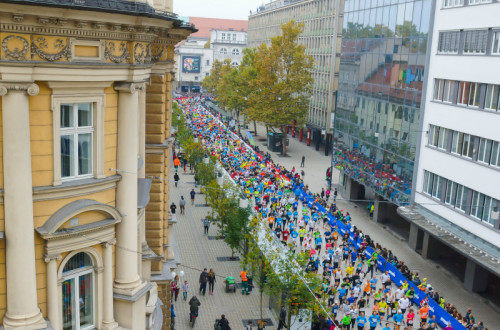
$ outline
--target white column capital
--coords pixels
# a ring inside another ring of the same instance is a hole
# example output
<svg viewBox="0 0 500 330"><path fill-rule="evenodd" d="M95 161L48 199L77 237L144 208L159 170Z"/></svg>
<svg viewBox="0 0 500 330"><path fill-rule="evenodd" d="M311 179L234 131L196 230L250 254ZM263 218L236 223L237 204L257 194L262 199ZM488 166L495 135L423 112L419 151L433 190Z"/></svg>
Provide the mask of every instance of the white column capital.
<svg viewBox="0 0 500 330"><path fill-rule="evenodd" d="M145 82L119 82L114 85L114 89L117 91L121 91L131 93L131 94L137 91L143 91L143 93L146 89L146 85Z"/></svg>
<svg viewBox="0 0 500 330"><path fill-rule="evenodd" d="M38 85L34 83L28 82L29 83L17 82L0 82L0 96L4 96L9 92L24 92L31 96L35 96L39 94L40 89Z"/></svg>
<svg viewBox="0 0 500 330"><path fill-rule="evenodd" d="M102 246L107 248L108 247L112 246L116 244L116 238L112 238L114 239L111 239L107 241L101 243Z"/></svg>
<svg viewBox="0 0 500 330"><path fill-rule="evenodd" d="M48 263L53 260L55 260L56 261L61 259L63 257L59 254L45 254L44 256L44 260L47 264Z"/></svg>

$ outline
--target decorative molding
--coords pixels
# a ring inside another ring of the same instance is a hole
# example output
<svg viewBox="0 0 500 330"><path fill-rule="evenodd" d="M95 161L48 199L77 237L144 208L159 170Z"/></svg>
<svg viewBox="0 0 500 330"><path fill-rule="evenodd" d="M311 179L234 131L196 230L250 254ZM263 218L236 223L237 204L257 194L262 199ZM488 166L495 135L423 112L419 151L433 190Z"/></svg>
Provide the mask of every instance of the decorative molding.
<svg viewBox="0 0 500 330"><path fill-rule="evenodd" d="M37 22L42 25L47 25L51 23L51 19L48 17L37 17Z"/></svg>
<svg viewBox="0 0 500 330"><path fill-rule="evenodd" d="M159 61L163 56L166 49L167 48L163 45L160 45L156 44L152 46L151 47L151 62L153 62L154 63ZM159 53L158 51L159 48ZM153 51L154 49L154 53Z"/></svg>
<svg viewBox="0 0 500 330"><path fill-rule="evenodd" d="M53 260L60 260L62 258L61 254L45 254L43 257L45 262L48 263Z"/></svg>
<svg viewBox="0 0 500 330"><path fill-rule="evenodd" d="M22 22L24 20L24 16L19 14L13 14L12 17L12 21L18 23Z"/></svg>
<svg viewBox="0 0 500 330"><path fill-rule="evenodd" d="M123 26L122 29L123 31L128 32L133 32L137 29L133 26L129 25L125 26Z"/></svg>
<svg viewBox="0 0 500 330"><path fill-rule="evenodd" d="M121 25L118 24L119 28L115 30L111 28L108 30L77 29L68 27L54 26L26 25L9 23L0 23L0 31L7 33L29 33L41 35L63 35L67 37L93 38L98 39L128 40L140 42L154 42L155 44L174 45L184 38L169 39L173 36L158 38L158 35L153 35L150 29L148 34L132 34L121 31ZM105 23L97 22L100 26L105 26ZM97 26L94 28L98 29Z"/></svg>
<svg viewBox="0 0 500 330"><path fill-rule="evenodd" d="M119 82L114 84L114 89L118 91L122 91L126 92L133 93L137 91L143 91L143 93L146 89L146 85L145 82Z"/></svg>
<svg viewBox="0 0 500 330"><path fill-rule="evenodd" d="M88 22L86 21L75 21L74 26L75 24L75 27L79 28L83 28L87 26Z"/></svg>
<svg viewBox="0 0 500 330"><path fill-rule="evenodd" d="M104 246L102 247L108 247L112 246L116 244L116 238L112 238L114 239L111 239L105 242L103 242L100 244Z"/></svg>
<svg viewBox="0 0 500 330"><path fill-rule="evenodd" d="M71 38L66 38L66 41L60 38L56 39L54 46L55 49L60 49L60 52L53 54L48 53L44 51L48 46L47 39L44 37L39 37L31 36L31 56L33 60L35 54L41 58L51 62L59 60L65 57L69 62L72 58L71 47Z"/></svg>
<svg viewBox="0 0 500 330"><path fill-rule="evenodd" d="M105 28L105 23L101 22L94 22L96 23L92 23L92 27L99 30L103 28L104 26Z"/></svg>
<svg viewBox="0 0 500 330"><path fill-rule="evenodd" d="M109 29L113 31L117 31L121 30L121 24L111 24L110 26L109 24Z"/></svg>
<svg viewBox="0 0 500 330"><path fill-rule="evenodd" d="M67 23L67 19L57 18L54 23L56 25L61 26L65 26Z"/></svg>
<svg viewBox="0 0 500 330"><path fill-rule="evenodd" d="M112 62L117 63L122 63L123 61L127 62L130 60L130 56L128 46L128 42L120 42L118 50L122 54L118 56L113 54L116 50L115 42L113 41L109 41L111 42L106 41L105 46L105 50L104 55L107 60L109 58Z"/></svg>
<svg viewBox="0 0 500 330"><path fill-rule="evenodd" d="M12 59L18 61L24 61L28 58L26 56L29 50L29 42L24 38L20 36L17 36L12 35L5 37L2 42L2 49L4 52L7 59ZM23 45L23 46L22 50L15 46L12 50L9 48L9 42L12 40L16 40L21 41Z"/></svg>
<svg viewBox="0 0 500 330"><path fill-rule="evenodd" d="M136 43L134 46L134 60L136 63L143 64L146 62L145 59L147 54L146 47L141 43Z"/></svg>
<svg viewBox="0 0 500 330"><path fill-rule="evenodd" d="M34 83L21 83L17 82L7 83L1 83L0 81L0 96L4 96L10 91L22 91L26 92L26 93L31 96L37 96L40 90L38 85Z"/></svg>

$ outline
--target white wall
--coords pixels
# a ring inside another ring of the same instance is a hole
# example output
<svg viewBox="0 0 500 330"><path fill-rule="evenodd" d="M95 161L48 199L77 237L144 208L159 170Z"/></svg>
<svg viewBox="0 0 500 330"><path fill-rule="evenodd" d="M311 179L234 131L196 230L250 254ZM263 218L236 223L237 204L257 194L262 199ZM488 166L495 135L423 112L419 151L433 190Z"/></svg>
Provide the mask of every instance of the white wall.
<svg viewBox="0 0 500 330"><path fill-rule="evenodd" d="M500 28L500 3L442 9L442 0L437 0L437 4L432 43L430 69L427 74L428 83L425 104L425 112L423 120L423 131L427 131L430 124L443 127L500 142L500 113L493 112L433 102L434 78L485 83L500 84L500 56L468 55L437 55L439 31L470 29ZM428 134L422 133L420 153L417 173L415 202L419 203L423 206L495 245L500 245L500 233L488 225L461 214L458 210L449 208L443 205L433 205L439 201L422 194L424 169L494 198L500 201L500 168L486 166L468 159L440 151L427 146Z"/></svg>

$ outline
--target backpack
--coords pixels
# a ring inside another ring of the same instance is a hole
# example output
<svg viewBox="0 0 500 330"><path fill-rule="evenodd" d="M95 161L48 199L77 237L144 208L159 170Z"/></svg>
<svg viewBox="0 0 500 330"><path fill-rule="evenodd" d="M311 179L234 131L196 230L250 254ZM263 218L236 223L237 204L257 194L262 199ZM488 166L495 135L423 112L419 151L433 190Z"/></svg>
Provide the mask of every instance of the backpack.
<svg viewBox="0 0 500 330"><path fill-rule="evenodd" d="M222 330L222 328L221 323L219 319L216 319L214 326L214 330Z"/></svg>

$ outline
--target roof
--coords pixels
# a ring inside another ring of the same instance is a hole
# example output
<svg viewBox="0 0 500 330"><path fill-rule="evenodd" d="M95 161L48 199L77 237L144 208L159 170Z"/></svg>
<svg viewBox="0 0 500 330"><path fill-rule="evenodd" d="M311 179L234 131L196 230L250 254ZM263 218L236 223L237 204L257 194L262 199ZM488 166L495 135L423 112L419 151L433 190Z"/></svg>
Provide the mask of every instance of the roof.
<svg viewBox="0 0 500 330"><path fill-rule="evenodd" d="M232 29L235 31L248 31L248 20L239 20L223 19L213 18L193 17L189 17L189 23L194 24L198 32L191 34L191 37L199 37L210 38L210 29L216 29L227 30Z"/></svg>

